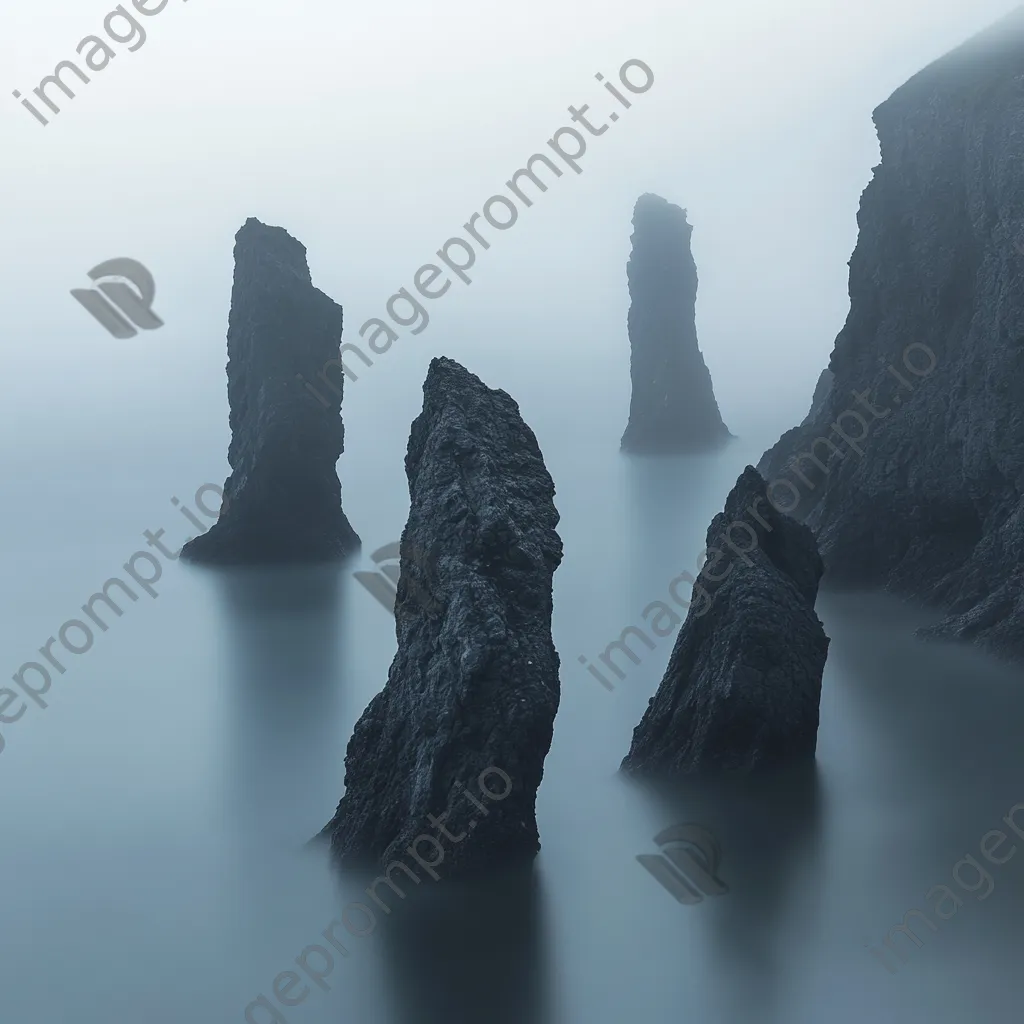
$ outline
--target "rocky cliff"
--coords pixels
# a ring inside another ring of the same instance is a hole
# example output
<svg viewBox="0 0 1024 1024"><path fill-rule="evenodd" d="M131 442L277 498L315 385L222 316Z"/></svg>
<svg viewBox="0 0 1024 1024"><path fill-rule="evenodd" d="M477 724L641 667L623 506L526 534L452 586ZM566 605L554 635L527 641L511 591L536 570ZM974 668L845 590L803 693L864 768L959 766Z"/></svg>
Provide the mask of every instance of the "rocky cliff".
<svg viewBox="0 0 1024 1024"><path fill-rule="evenodd" d="M815 532L832 582L880 586L942 607L947 618L929 634L963 638L1006 655L1024 656L1024 170L1024 7L920 72L873 112L882 158L860 202L858 243L849 265L850 312L829 360L835 383L804 424L787 433L759 464L780 507L803 517Z"/></svg>
<svg viewBox="0 0 1024 1024"><path fill-rule="evenodd" d="M637 774L741 774L813 759L816 747L822 677L829 641L813 609L823 568L811 529L776 511L767 500L765 480L749 465L727 498L724 511L714 517L707 534L708 556L698 580L704 592L691 605L678 635L663 680L636 730L622 768Z"/></svg>
<svg viewBox="0 0 1024 1024"><path fill-rule="evenodd" d="M360 544L343 511L336 465L345 445L340 409L343 379L339 372L334 393L315 401L303 384L338 357L342 328L342 307L312 285L304 246L279 227L270 227L250 217L235 236L235 267L227 334L229 422L232 433L227 458L232 471L225 484L222 515L209 531L185 545L181 555L191 561L215 563L250 563L328 560L344 556Z"/></svg>
<svg viewBox="0 0 1024 1024"><path fill-rule="evenodd" d="M638 199L633 213L632 251L626 267L631 304L628 314L628 333L630 342L632 391L629 420L620 445L625 450L649 453L685 451L718 445L730 436L720 414L709 373L698 346L695 319L695 306L698 282L696 266L689 246L693 227L687 222L686 211L649 192Z"/></svg>
<svg viewBox="0 0 1024 1024"><path fill-rule="evenodd" d="M386 863L402 856L419 834L438 837L440 827L463 837L446 843L444 875L463 873L517 856L532 857L540 847L534 806L559 702L559 660L551 637L552 577L563 556L553 486L534 435L507 393L491 389L456 362L434 358L425 379L423 409L412 425L406 459L411 505L402 539L400 573L395 613L398 649L383 690L372 700L355 727L345 759L345 794L325 831L341 864Z"/></svg>

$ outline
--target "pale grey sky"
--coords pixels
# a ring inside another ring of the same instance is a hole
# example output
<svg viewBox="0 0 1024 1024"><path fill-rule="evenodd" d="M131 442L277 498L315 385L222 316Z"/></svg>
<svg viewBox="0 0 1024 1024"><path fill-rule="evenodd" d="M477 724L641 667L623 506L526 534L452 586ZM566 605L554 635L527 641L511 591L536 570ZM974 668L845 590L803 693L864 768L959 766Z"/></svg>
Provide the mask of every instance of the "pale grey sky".
<svg viewBox="0 0 1024 1024"><path fill-rule="evenodd" d="M599 123L615 106L593 75L614 79L623 60L641 58L655 71L655 85L602 137L590 139L581 176L566 173L478 260L472 287L457 283L433 305L429 331L396 343L345 403L378 402L387 385L385 367L411 345L443 353L446 337L475 335L480 348L515 345L540 368L546 353L612 354L627 373L625 271L632 204L641 192L654 191L689 209L699 273L698 329L726 422L735 422L742 408L782 404L784 418L800 417L846 313L846 263L856 239L856 206L878 154L869 113L913 72L1015 6L1002 0L870 0L860 3L640 0L627 4L529 0L499 6L474 0L340 4L323 0L174 0L143 23L148 39L134 53L113 42L116 57L44 128L10 94L30 92L87 35L99 32L113 5L96 0L53 0L0 8L0 66L7 87L0 108L3 203L0 226L9 260L0 288L6 320L0 367L0 429L51 436L141 415L171 421L225 420L223 363L233 235L248 215L285 227L307 245L315 283L346 307L346 341L468 219L569 117L567 106L589 103ZM108 338L67 294L102 260L122 256L139 259L155 274L161 330L126 342ZM529 330L501 326L532 315Z"/></svg>

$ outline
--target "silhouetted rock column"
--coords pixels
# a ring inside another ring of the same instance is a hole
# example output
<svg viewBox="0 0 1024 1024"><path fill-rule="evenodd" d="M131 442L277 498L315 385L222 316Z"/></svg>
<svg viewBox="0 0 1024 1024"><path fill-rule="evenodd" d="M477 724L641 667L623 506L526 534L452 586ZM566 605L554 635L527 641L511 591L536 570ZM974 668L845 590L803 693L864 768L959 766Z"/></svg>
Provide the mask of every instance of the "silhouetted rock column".
<svg viewBox="0 0 1024 1024"><path fill-rule="evenodd" d="M715 516L707 533L708 554L686 620L678 634L665 676L635 732L622 768L644 774L743 773L815 757L822 677L829 641L813 609L823 568L811 529L780 513L768 503L765 480L749 465L728 497L724 511Z"/></svg>
<svg viewBox="0 0 1024 1024"><path fill-rule="evenodd" d="M649 192L638 199L633 216L632 252L626 267L631 303L628 315L632 389L629 421L620 446L629 451L654 453L684 451L716 446L731 436L721 417L713 389L711 377L698 346L695 319L695 307L698 281L696 267L690 248L692 226L687 222L686 211Z"/></svg>
<svg viewBox="0 0 1024 1024"><path fill-rule="evenodd" d="M814 529L831 579L845 586L878 586L940 606L949 616L928 634L966 639L1005 655L1024 656L1024 175L1024 7L918 73L873 112L882 159L860 201L858 242L849 265L850 312L829 360L835 384L802 425L786 433L760 461L761 472L780 481L772 490Z"/></svg>
<svg viewBox="0 0 1024 1024"><path fill-rule="evenodd" d="M534 806L559 702L559 660L551 637L552 577L563 556L553 486L534 435L507 393L489 388L452 359L433 359L425 381L423 410L412 424L406 459L411 505L401 542L401 565L395 613L398 648L384 689L371 701L356 726L345 757L345 794L325 831L341 864L386 863L402 856L418 835L434 836L445 847L443 875L461 874L510 858L534 856L540 847ZM440 826L460 839L441 839ZM482 790L497 794L490 802Z"/></svg>
<svg viewBox="0 0 1024 1024"><path fill-rule="evenodd" d="M342 307L312 285L304 246L279 227L270 227L250 217L236 235L235 268L227 336L228 358L227 368L231 437L227 458L232 471L225 484L223 513L211 529L185 546L181 555L196 562L247 563L331 560L357 549L359 542L343 511L336 465L345 445L340 409L343 377L337 373L337 392L317 401L298 377L311 378L338 356L342 331Z"/></svg>

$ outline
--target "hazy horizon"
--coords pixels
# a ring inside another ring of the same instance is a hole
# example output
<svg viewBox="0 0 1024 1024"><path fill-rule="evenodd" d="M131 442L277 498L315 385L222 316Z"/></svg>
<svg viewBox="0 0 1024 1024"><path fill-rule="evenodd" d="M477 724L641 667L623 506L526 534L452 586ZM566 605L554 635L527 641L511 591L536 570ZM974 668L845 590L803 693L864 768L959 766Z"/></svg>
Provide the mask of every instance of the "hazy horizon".
<svg viewBox="0 0 1024 1024"><path fill-rule="evenodd" d="M226 439L225 334L235 232L249 215L285 228L306 246L314 284L345 307L345 341L452 236L561 125L571 125L566 107L588 103L598 118L616 106L594 78L635 57L652 67L655 83L609 131L589 141L581 175L566 172L477 260L472 286L458 282L431 306L431 324L420 336L403 336L346 394L345 414L415 416L415 395L398 402L390 392L389 366L449 353L518 399L517 373L495 380L495 346L514 343L534 376L555 346L587 372L595 354L628 379L626 266L632 204L646 190L688 209L700 282L697 309L699 339L727 424L757 408L784 425L801 418L847 312L847 261L855 243L857 202L879 156L870 111L911 75L1015 6L899 2L825 12L813 4L743 5L641 3L629 9L527 2L486 32L488 14L466 2L423 11L408 3L355 13L315 5L170 3L143 22L148 38L134 53L112 42L117 54L44 128L11 97L0 107L6 154L4 234L20 265L0 286L5 308L14 312L2 370L9 392L0 423L47 446L65 470L90 464L81 423L128 424L143 416L163 425L147 443L170 455L184 432L207 439L210 460L192 471L203 479L220 472ZM5 12L1 51L8 87L26 94L88 35L100 31L108 6L58 2ZM97 263L120 255L137 259L152 270L163 329L121 342L108 337L68 295ZM146 457L125 428L117 441L122 486ZM367 443L367 434L349 430L348 446ZM625 422L625 405L607 412Z"/></svg>

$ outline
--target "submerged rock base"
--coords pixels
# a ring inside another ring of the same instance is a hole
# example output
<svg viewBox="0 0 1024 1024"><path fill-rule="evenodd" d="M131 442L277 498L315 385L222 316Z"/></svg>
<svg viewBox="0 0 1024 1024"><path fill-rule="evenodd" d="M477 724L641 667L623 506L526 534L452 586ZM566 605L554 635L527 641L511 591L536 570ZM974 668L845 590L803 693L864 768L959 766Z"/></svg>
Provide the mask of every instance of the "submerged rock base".
<svg viewBox="0 0 1024 1024"><path fill-rule="evenodd" d="M693 603L678 634L665 676L633 736L631 748L621 767L630 772L652 775L742 773L815 758L822 677L829 641L813 609L823 568L811 530L777 511L767 501L765 482L753 467L747 467L707 532L708 557L699 577L704 599Z"/></svg>
<svg viewBox="0 0 1024 1024"><path fill-rule="evenodd" d="M626 267L631 303L628 315L628 333L630 338L632 394L628 424L621 442L622 449L632 452L658 454L701 450L719 446L732 436L721 418L710 375L698 345L695 321L695 307L698 281L696 267L689 244L693 228L687 221L686 211L651 193L639 197L633 214L632 252Z"/></svg>
<svg viewBox="0 0 1024 1024"><path fill-rule="evenodd" d="M221 516L211 529L183 546L182 557L193 562L239 564L325 561L344 557L359 547L359 540L343 512L336 465L345 445L340 411L343 380L339 372L334 396L319 403L311 398L303 383L338 356L342 329L342 308L312 284L304 246L279 227L269 227L250 217L236 235L234 279L227 337L228 357L227 367L231 436L227 459L232 471L225 484Z"/></svg>
<svg viewBox="0 0 1024 1024"><path fill-rule="evenodd" d="M465 874L510 858L533 857L540 847L534 806L559 702L559 660L551 637L552 577L563 556L552 482L533 433L506 392L491 389L453 360L434 359L424 384L424 408L412 425L406 463L412 505L402 539L396 617L398 649L384 688L371 702L357 724L345 758L345 793L325 831L336 859L344 865L386 864L402 857L418 842L422 850L433 849L425 834L445 843L444 874ZM461 838L445 841L441 829Z"/></svg>

